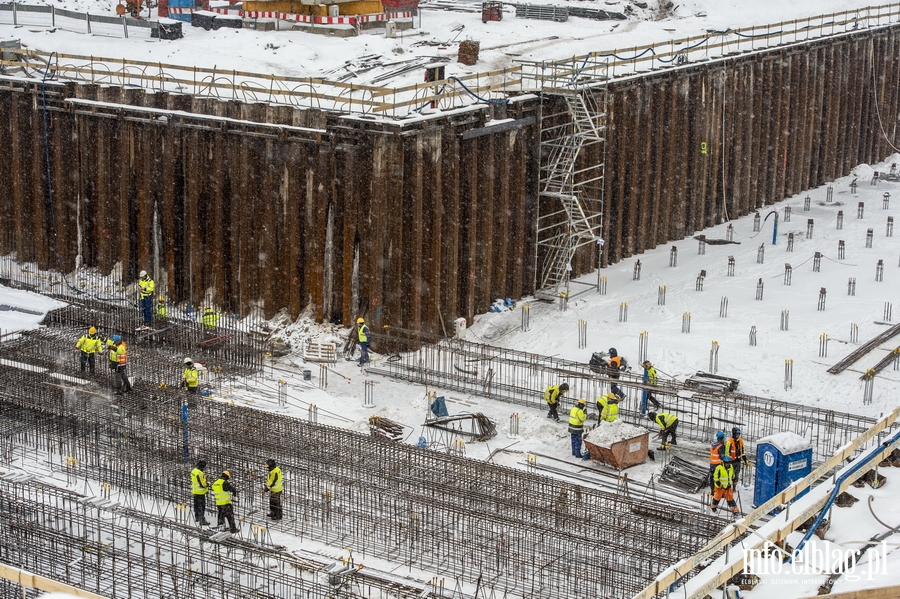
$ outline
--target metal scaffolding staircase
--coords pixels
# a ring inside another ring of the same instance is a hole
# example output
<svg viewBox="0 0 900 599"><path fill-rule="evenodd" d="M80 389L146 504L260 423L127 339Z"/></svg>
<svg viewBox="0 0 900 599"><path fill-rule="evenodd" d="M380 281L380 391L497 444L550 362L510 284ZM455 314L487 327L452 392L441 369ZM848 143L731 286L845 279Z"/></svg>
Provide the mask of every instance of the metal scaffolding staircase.
<svg viewBox="0 0 900 599"><path fill-rule="evenodd" d="M602 236L607 114L606 71L594 64L589 71L582 65L575 65L543 80L544 106L556 107L542 115L542 123L550 123L541 131L541 161L540 198L537 223L537 293L554 299L562 294L569 298L571 262L578 248L589 245L597 247L602 244Z"/></svg>

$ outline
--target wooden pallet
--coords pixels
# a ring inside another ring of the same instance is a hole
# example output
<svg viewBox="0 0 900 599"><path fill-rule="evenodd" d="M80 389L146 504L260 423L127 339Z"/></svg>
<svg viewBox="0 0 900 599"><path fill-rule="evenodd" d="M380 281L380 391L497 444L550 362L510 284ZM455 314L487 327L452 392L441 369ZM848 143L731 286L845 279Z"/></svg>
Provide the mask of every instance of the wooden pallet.
<svg viewBox="0 0 900 599"><path fill-rule="evenodd" d="M325 343L309 341L304 351L304 359L308 361L333 363L337 363L337 352L335 343Z"/></svg>

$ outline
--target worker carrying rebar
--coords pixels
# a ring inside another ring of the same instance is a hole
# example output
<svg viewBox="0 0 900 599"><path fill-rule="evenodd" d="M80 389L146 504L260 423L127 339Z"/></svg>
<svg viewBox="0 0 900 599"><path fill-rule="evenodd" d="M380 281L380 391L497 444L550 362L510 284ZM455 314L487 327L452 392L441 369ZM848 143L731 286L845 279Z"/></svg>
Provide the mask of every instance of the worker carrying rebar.
<svg viewBox="0 0 900 599"><path fill-rule="evenodd" d="M656 386L658 382L658 374L655 368L649 360L645 360L642 364L644 370L643 373L643 382L645 385ZM649 400L657 409L660 405L656 400L649 389L643 389L641 404L641 415L646 414Z"/></svg>
<svg viewBox="0 0 900 599"><path fill-rule="evenodd" d="M547 417L559 422L558 410L559 402L561 395L567 393L570 387L566 381L558 385L551 385L544 390L543 398L549 407L549 411Z"/></svg>
<svg viewBox="0 0 900 599"><path fill-rule="evenodd" d="M205 525L211 524L206 519L205 515L206 505L206 498L209 488L208 482L204 471L207 464L205 460L200 459L197 463L195 468L191 472L191 477L194 517L198 524Z"/></svg>
<svg viewBox="0 0 900 599"><path fill-rule="evenodd" d="M709 476L708 481L712 491L714 488L714 477L716 468L723 463L726 456L725 445L725 435L724 431L717 431L715 440L711 444L709 450Z"/></svg>
<svg viewBox="0 0 900 599"><path fill-rule="evenodd" d="M76 344L76 350L80 351L80 366L81 372L85 372L87 366L89 366L89 370L91 374L95 373L95 355L103 350L102 342L97 333L97 329L92 325L88 330L86 334L82 335Z"/></svg>
<svg viewBox="0 0 900 599"><path fill-rule="evenodd" d="M598 419L599 422L615 422L618 418L618 404L621 398L612 392L605 394L597 399Z"/></svg>
<svg viewBox="0 0 900 599"><path fill-rule="evenodd" d="M726 455L721 464L717 465L713 475L713 494L710 506L713 513L717 512L720 501L724 498L733 513L740 512L734 497L734 486L735 474L732 462L731 457Z"/></svg>
<svg viewBox="0 0 900 599"><path fill-rule="evenodd" d="M212 306L206 306L201 318L201 322L204 328L208 332L214 332L218 325L219 319L219 315Z"/></svg>
<svg viewBox="0 0 900 599"><path fill-rule="evenodd" d="M263 493L269 493L269 513L267 517L273 520L280 520L283 516L282 498L283 486L283 477L281 469L277 465L275 460L271 458L266 461L268 472L267 481L263 489Z"/></svg>
<svg viewBox="0 0 900 599"><path fill-rule="evenodd" d="M140 304L143 314L143 319L144 323L142 328L150 328L152 321L152 300L155 290L155 282L149 276L146 270L141 270L139 274L139 289Z"/></svg>
<svg viewBox="0 0 900 599"><path fill-rule="evenodd" d="M358 340L361 352L359 363L359 367L370 361L368 349L368 343L369 329L365 322L364 318L361 317L356 320L357 326L357 330Z"/></svg>
<svg viewBox="0 0 900 599"><path fill-rule="evenodd" d="M677 444L676 434L679 420L677 416L673 414L665 412L658 413L650 411L647 415L649 419L657 424L660 428L661 446L657 449L664 451ZM671 441L668 440L671 435Z"/></svg>
<svg viewBox="0 0 900 599"><path fill-rule="evenodd" d="M231 481L231 473L227 470L222 472L219 478L213 483L212 488L217 510L217 525L220 527L224 525L227 519L229 526L229 532L234 533L239 531L235 523L235 519L232 498L238 494Z"/></svg>
<svg viewBox="0 0 900 599"><path fill-rule="evenodd" d="M743 465L747 464L748 460L745 451L744 439L741 436L741 428L733 427L731 431L733 436L726 439L724 449L726 455L730 456L734 469L735 481L739 478L740 472Z"/></svg>
<svg viewBox="0 0 900 599"><path fill-rule="evenodd" d="M586 400L582 398L578 400L571 410L568 423L568 431L570 434L572 455L576 457L582 458L582 439L584 431L584 427L587 417L585 410L586 406Z"/></svg>
<svg viewBox="0 0 900 599"><path fill-rule="evenodd" d="M130 392L132 387L127 375L127 348L125 343L120 336L116 335L112 338L117 342L116 351L116 357L117 361L115 385L116 389L115 394L119 395Z"/></svg>

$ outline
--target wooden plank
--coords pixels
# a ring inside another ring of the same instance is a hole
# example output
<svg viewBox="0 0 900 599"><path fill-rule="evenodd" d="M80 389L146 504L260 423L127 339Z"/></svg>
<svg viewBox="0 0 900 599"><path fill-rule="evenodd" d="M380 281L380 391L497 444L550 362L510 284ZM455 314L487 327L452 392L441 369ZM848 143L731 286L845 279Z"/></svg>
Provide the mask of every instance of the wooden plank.
<svg viewBox="0 0 900 599"><path fill-rule="evenodd" d="M102 596L37 574L32 573L20 568L0 563L0 578L13 582L23 587L28 588L57 593L64 593L86 599L106 599Z"/></svg>

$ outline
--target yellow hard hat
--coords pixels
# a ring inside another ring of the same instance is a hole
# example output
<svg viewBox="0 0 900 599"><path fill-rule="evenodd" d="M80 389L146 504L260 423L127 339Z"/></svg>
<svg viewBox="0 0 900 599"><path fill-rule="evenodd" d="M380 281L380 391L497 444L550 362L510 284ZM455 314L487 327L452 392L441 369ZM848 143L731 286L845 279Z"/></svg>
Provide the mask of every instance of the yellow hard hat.
<svg viewBox="0 0 900 599"><path fill-rule="evenodd" d="M362 324L366 321L363 320L365 319L361 317L356 320L357 324Z"/></svg>
<svg viewBox="0 0 900 599"><path fill-rule="evenodd" d="M89 328L88 332L90 335L94 335L97 333L97 329L93 326Z"/></svg>
<svg viewBox="0 0 900 599"><path fill-rule="evenodd" d="M159 302L163 302L165 301L165 297L163 296L159 296L158 300Z"/></svg>
<svg viewBox="0 0 900 599"><path fill-rule="evenodd" d="M585 406L587 402L586 401L586 400L582 398L583 399L579 399L577 402L578 405Z"/></svg>
<svg viewBox="0 0 900 599"><path fill-rule="evenodd" d="M226 470L227 471L223 471L222 476L226 478L230 478L231 476L230 472Z"/></svg>

